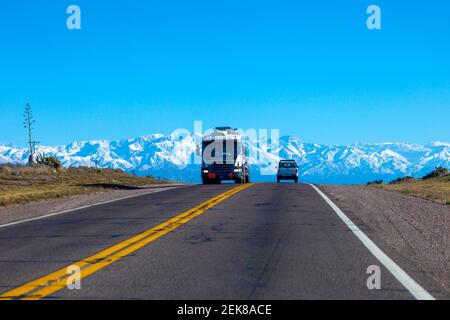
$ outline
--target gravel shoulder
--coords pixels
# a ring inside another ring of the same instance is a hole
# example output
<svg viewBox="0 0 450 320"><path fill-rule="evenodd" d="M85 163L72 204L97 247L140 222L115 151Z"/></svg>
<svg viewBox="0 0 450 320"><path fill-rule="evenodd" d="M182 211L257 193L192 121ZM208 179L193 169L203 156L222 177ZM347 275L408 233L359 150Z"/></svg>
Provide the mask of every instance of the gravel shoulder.
<svg viewBox="0 0 450 320"><path fill-rule="evenodd" d="M116 190L66 197L33 202L21 205L18 205L0 208L0 225L6 224L18 221L35 218L49 214L74 209L85 206L136 195L152 193L168 190L184 186L181 184L153 184L150 186L146 186L128 190Z"/></svg>
<svg viewBox="0 0 450 320"><path fill-rule="evenodd" d="M429 201L406 195L397 192L385 190L376 187L356 185L345 186L341 185L320 185L319 188L327 194L343 211L371 237L372 235L382 240L383 244L389 251L393 250L401 256L417 266L419 270L434 280L450 294L450 206Z"/></svg>

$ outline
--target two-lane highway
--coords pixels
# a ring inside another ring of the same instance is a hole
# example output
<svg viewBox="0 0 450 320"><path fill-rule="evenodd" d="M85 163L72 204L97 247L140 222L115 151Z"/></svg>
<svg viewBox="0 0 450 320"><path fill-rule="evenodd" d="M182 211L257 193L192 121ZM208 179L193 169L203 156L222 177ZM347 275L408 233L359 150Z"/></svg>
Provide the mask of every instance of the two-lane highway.
<svg viewBox="0 0 450 320"><path fill-rule="evenodd" d="M380 262L362 243L312 186L301 184L267 184L248 185L217 185L185 187L136 197L21 224L0 228L0 292L3 298L94 299L413 299L412 295ZM82 268L81 290L65 288L67 277L66 267L75 264ZM381 290L369 290L367 286L367 268L372 265L381 266Z"/></svg>

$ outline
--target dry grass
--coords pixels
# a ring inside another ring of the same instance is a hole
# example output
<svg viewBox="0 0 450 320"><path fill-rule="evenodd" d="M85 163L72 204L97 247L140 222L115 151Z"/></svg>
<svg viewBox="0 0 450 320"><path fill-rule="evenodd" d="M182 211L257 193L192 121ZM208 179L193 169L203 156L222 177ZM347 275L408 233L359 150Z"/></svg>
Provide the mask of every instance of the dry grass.
<svg viewBox="0 0 450 320"><path fill-rule="evenodd" d="M399 183L386 185L381 186L386 189L400 192L406 194L450 205L450 175L446 175L446 176L421 180L423 179L407 181Z"/></svg>
<svg viewBox="0 0 450 320"><path fill-rule="evenodd" d="M38 200L63 197L81 194L118 189L131 189L142 186L158 183L165 183L149 177L140 177L131 175L119 170L85 168L55 169L43 166L33 167L15 167L0 165L0 206L20 204Z"/></svg>

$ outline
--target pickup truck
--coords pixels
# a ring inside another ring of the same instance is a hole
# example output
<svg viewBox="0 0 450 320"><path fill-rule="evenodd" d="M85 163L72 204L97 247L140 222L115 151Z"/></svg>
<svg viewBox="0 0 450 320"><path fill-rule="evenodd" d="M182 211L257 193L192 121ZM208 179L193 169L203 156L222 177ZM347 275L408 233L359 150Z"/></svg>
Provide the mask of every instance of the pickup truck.
<svg viewBox="0 0 450 320"><path fill-rule="evenodd" d="M278 167L277 176L277 181L279 184L281 180L294 180L296 184L297 182L298 184L298 168L297 164L295 160L281 160L279 163Z"/></svg>

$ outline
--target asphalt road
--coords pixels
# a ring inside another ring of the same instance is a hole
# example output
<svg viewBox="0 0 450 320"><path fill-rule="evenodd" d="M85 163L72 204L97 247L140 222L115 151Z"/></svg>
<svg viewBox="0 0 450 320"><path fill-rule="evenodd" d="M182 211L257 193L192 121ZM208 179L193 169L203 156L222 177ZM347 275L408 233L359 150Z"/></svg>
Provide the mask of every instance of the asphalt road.
<svg viewBox="0 0 450 320"><path fill-rule="evenodd" d="M230 196L187 222L178 225L150 243L107 265L101 266L89 276L81 279L81 290L62 289L47 295L45 299L413 299L412 295L394 278L364 246L313 188L309 185L288 183L276 184L254 184ZM208 185L185 187L137 197L0 229L0 294L8 292L29 282L71 265L154 227L216 196L233 189L237 185ZM381 266L381 290L369 290L366 283L369 276L366 272L369 265Z"/></svg>

